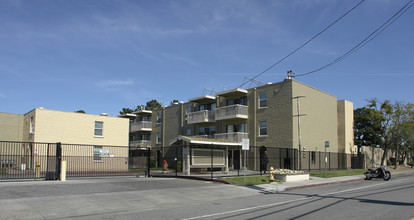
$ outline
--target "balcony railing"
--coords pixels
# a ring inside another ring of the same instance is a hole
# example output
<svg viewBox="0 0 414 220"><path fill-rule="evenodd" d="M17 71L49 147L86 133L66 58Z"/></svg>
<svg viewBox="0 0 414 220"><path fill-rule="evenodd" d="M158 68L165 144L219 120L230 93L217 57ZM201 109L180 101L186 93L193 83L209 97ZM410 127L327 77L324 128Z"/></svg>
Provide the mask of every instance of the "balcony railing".
<svg viewBox="0 0 414 220"><path fill-rule="evenodd" d="M148 121L142 121L138 122L135 122L130 124L130 132L145 131L152 131L152 122Z"/></svg>
<svg viewBox="0 0 414 220"><path fill-rule="evenodd" d="M147 148L151 147L151 141L149 140L139 140L137 141L130 141L130 148Z"/></svg>
<svg viewBox="0 0 414 220"><path fill-rule="evenodd" d="M215 122L215 111L205 110L204 111L192 112L188 113L187 116L187 123L190 124L202 123L211 122Z"/></svg>
<svg viewBox="0 0 414 220"><path fill-rule="evenodd" d="M242 105L230 105L232 106L228 106L217 108L216 111L215 116L215 120L219 120L234 119L239 118L243 119L247 119L248 117L248 106Z"/></svg>
<svg viewBox="0 0 414 220"><path fill-rule="evenodd" d="M248 133L239 132L235 132L233 133L225 133L215 134L215 139L224 140L229 140L238 142L242 142L243 139L247 139L248 137Z"/></svg>

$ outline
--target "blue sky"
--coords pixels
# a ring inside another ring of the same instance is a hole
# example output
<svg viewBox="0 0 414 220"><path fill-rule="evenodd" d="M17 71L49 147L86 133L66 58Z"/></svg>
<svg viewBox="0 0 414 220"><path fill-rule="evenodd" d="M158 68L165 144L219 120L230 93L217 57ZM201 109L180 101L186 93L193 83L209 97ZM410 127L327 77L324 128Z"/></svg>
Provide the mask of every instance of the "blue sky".
<svg viewBox="0 0 414 220"><path fill-rule="evenodd" d="M155 98L166 105L175 99L183 101L202 95L205 88L217 91L235 88L241 85L245 76L254 77L291 52L327 26L361 0L274 0L218 0L200 1L181 0L175 1L109 0L47 0L0 0L0 112L23 114L37 107L66 111L84 110L88 113L97 114L104 112L114 116L124 107L133 108ZM340 62L321 71L295 79L299 81L354 103L355 108L364 106L370 98L387 99L404 102L413 102L414 86L414 6L380 35L353 54ZM399 10L408 0L366 0L357 8L313 41L281 63L256 79L265 83L282 81L286 76L286 70L292 70L297 74L308 72L323 66L339 57L357 44Z"/></svg>

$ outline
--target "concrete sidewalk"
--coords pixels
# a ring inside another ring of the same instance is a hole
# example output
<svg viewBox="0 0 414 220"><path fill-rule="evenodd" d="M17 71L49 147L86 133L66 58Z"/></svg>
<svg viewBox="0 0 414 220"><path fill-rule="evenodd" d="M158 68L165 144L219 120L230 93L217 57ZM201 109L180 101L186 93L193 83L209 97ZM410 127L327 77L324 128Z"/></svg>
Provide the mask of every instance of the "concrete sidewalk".
<svg viewBox="0 0 414 220"><path fill-rule="evenodd" d="M263 192L272 193L276 193L281 192L287 190L291 190L303 188L319 186L332 184L336 184L345 183L364 180L365 177L362 173L361 175L351 176L346 176L330 178L325 178L313 177L311 176L309 180L305 181L285 182L276 182L268 184L263 184L252 187ZM399 175L401 174L414 175L414 169L404 170L397 170L389 169L392 175Z"/></svg>

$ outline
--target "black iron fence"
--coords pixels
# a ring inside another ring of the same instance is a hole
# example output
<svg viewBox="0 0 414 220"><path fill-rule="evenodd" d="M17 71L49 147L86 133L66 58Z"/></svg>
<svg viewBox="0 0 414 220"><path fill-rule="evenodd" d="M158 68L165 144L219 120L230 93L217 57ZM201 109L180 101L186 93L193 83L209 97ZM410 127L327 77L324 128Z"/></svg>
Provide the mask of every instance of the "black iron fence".
<svg viewBox="0 0 414 220"><path fill-rule="evenodd" d="M140 150L130 151L128 146L83 145L75 144L47 143L21 142L0 141L0 181L11 181L27 179L50 180L60 179L60 165L61 161L66 161L66 177L103 176L126 175L148 175L149 159L149 150Z"/></svg>
<svg viewBox="0 0 414 220"><path fill-rule="evenodd" d="M84 145L74 144L21 142L0 141L0 181L12 181L23 179L54 180L60 178L60 167L61 161L66 161L66 177L113 176L119 175L154 176L160 175L191 176L204 176L212 178L220 176L232 176L243 175L244 171L248 175L255 175L267 172L271 166L277 169L286 169L310 171L317 171L328 170L360 169L364 168L364 154L357 155L328 152L311 151L299 152L295 149L271 147L252 147L244 152L241 147L204 145L188 146L154 147L150 150L142 149L131 149L127 146Z"/></svg>
<svg viewBox="0 0 414 220"><path fill-rule="evenodd" d="M150 171L151 175L177 175L175 176L186 175L192 176L194 175L211 177L243 175L244 171L249 175L254 175L261 174L267 171L272 167L276 169L282 169L301 170L309 172L316 171L330 170L364 169L364 154L355 155L351 154L328 152L312 151L302 151L300 155L298 150L294 149L271 147L257 147L251 146L249 150L244 151L239 147L230 147L203 145L195 146L178 146L151 148L150 165ZM246 166L246 171L243 170Z"/></svg>

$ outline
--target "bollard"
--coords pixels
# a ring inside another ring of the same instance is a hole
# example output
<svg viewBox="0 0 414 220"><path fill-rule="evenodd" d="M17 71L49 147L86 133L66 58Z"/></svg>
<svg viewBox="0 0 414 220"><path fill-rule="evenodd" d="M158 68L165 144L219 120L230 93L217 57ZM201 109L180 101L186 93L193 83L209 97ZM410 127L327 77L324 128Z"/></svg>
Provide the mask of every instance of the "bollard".
<svg viewBox="0 0 414 220"><path fill-rule="evenodd" d="M61 161L61 167L60 180L62 181L66 181L66 177L67 165L67 161Z"/></svg>
<svg viewBox="0 0 414 220"><path fill-rule="evenodd" d="M271 182L275 181L274 180L275 169L272 167L270 167L269 176L270 174L269 179L269 181Z"/></svg>
<svg viewBox="0 0 414 220"><path fill-rule="evenodd" d="M35 169L35 180L40 180L40 171L41 165L40 167L40 162L36 162Z"/></svg>

